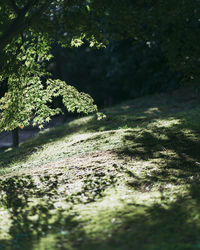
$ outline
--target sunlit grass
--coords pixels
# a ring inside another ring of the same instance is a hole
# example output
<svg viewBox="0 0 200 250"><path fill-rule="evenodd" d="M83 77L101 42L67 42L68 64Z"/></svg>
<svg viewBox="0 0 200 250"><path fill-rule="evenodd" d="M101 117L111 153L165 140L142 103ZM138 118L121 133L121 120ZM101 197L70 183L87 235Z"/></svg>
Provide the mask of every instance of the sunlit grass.
<svg viewBox="0 0 200 250"><path fill-rule="evenodd" d="M11 227L12 221L10 217L11 217L11 213L10 215L9 210L3 207L1 203L0 214L1 221L0 226L0 240L7 240L11 239L11 237L9 233L9 231Z"/></svg>
<svg viewBox="0 0 200 250"><path fill-rule="evenodd" d="M0 230L0 250L14 245L21 249L105 249L193 249L197 249L200 241L200 188L199 184L200 166L200 135L197 129L200 125L198 101L192 101L187 103L174 100L168 96L158 95L154 97L146 97L127 102L105 110L107 118L101 121L97 121L94 116L82 117L52 130L44 131L34 138L21 144L19 149L6 151L0 154L1 191Z"/></svg>
<svg viewBox="0 0 200 250"><path fill-rule="evenodd" d="M148 128L168 128L172 127L176 125L180 125L181 124L181 120L179 119L173 118L169 118L167 119L156 119L152 122L149 124Z"/></svg>

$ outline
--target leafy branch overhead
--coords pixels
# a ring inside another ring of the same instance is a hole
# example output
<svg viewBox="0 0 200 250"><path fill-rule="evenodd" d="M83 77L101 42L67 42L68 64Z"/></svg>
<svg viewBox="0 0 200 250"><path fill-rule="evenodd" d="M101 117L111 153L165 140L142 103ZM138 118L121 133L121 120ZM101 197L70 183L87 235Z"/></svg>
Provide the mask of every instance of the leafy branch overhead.
<svg viewBox="0 0 200 250"><path fill-rule="evenodd" d="M134 42L144 39L149 47L155 44L160 46L166 57L170 66L175 70L181 71L187 81L199 82L199 56L200 52L196 42L200 39L199 26L200 15L199 10L200 4L198 0L185 1L179 0L175 1L150 1L138 0L134 1L126 0L10 0L0 2L0 82L7 82L8 88L7 92L0 102L0 130L10 130L20 126L26 126L33 118L34 124L41 125L44 121L48 121L52 115L58 114L62 110L50 108L48 104L52 102L53 97L60 95L67 110L86 113L97 112L97 108L93 103L92 98L86 94L80 93L74 88L61 81L52 79L46 69L46 62L52 58L51 51L52 46L56 43L64 47L77 47L85 43L92 47L105 47L110 41L128 39Z"/></svg>
<svg viewBox="0 0 200 250"><path fill-rule="evenodd" d="M84 93L80 93L73 87L59 80L50 79L50 75L46 70L45 63L52 58L51 51L52 43L59 42L64 46L78 46L82 44L82 40L91 40L91 45L100 46L101 43L95 39L94 32L87 36L81 28L81 23L80 19L75 22L76 17L80 10L84 15L88 12L87 6L87 2L83 3L82 1L76 3L68 1L44 1L40 0L26 1L10 1L0 4L0 54L1 58L0 63L0 82L6 81L8 86L8 90L0 101L0 107L1 111L0 116L1 120L0 125L0 130L11 130L17 127L23 127L29 124L30 120L33 119L33 125L38 125L41 127L44 122L49 121L51 116L60 113L61 109L53 109L48 106L52 101L53 97L61 96L64 104L69 111L73 112L84 113L97 112L97 108L90 96ZM66 37L65 24L65 20L68 20L67 12L71 15L70 22L75 26L67 29L69 33ZM79 3L78 13L74 13L73 9L78 7ZM66 15L63 19L60 16Z"/></svg>

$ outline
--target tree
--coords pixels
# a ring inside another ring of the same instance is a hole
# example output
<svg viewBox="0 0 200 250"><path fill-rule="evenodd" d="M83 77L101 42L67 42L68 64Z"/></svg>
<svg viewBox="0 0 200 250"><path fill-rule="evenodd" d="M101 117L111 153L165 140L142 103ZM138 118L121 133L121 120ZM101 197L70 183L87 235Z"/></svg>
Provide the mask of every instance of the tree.
<svg viewBox="0 0 200 250"><path fill-rule="evenodd" d="M60 80L52 79L46 69L46 62L52 58L51 51L52 44L58 43L65 47L79 46L85 43L92 47L102 47L112 40L129 39L133 41L144 40L150 45L156 42L166 56L172 68L181 71L187 80L199 82L199 66L200 62L198 41L200 37L199 28L199 14L200 0L187 1L177 0L175 4L173 0L168 1L122 0L10 0L0 2L0 81L7 81L8 90L0 101L0 130L10 130L28 125L30 120L34 120L32 124L42 126L43 121L49 121L51 116L60 113L61 109L52 109L48 104L52 102L54 97L62 96L63 102L69 111L74 111L87 113L92 112L97 112L97 107L93 104L93 100L89 95L79 92L73 87Z"/></svg>
<svg viewBox="0 0 200 250"><path fill-rule="evenodd" d="M171 0L167 1L161 0L156 1L150 0L145 5L143 0L140 6L143 4L143 9L141 12L141 19L143 23L143 28L142 28L145 39L151 44L157 41L166 57L171 68L180 71L183 75L183 81L189 83L199 84L200 78L200 73L199 69L200 65L200 48L198 44L200 37L200 0L194 0L187 1L179 0L175 1Z"/></svg>
<svg viewBox="0 0 200 250"><path fill-rule="evenodd" d="M89 48L85 46L77 48L62 48L55 46L52 52L54 56L49 66L53 75L60 79L73 82L76 88L88 93L92 96L99 107L116 104L125 100L145 95L152 94L156 92L169 91L179 87L179 82L182 74L170 70L166 59L157 44L152 44L150 48L147 43L139 41L132 43L132 41L126 40L122 41L114 42L106 47L98 50Z"/></svg>
<svg viewBox="0 0 200 250"><path fill-rule="evenodd" d="M60 113L60 109L51 109L48 104L52 102L53 97L62 96L63 102L68 110L86 113L97 112L97 107L93 103L93 99L88 95L83 93L79 93L75 88L62 81L51 79L45 67L45 62L51 59L51 55L50 50L53 43L58 42L63 46L80 46L84 41L88 41L91 46L101 46L103 38L101 29L98 25L100 12L105 13L103 1L101 4L102 8L98 9L100 1L94 1L95 19L90 8L90 1L75 0L8 0L0 3L0 81L7 81L8 86L8 90L0 101L1 117L0 130L12 130L18 127L23 127L29 124L31 118L33 121L33 125L38 125L41 127L43 122L49 121L51 116Z"/></svg>

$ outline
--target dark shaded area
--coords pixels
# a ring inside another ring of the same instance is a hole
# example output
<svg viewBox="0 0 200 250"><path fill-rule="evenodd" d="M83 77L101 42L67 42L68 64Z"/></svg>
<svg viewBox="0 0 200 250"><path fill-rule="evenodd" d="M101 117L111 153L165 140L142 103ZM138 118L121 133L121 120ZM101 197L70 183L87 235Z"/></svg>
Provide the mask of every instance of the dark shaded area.
<svg viewBox="0 0 200 250"><path fill-rule="evenodd" d="M12 131L13 146L14 148L15 146L15 148L19 146L19 132L17 127L16 129Z"/></svg>
<svg viewBox="0 0 200 250"><path fill-rule="evenodd" d="M57 181L58 177L56 174L53 181L51 178L51 182L48 182L50 178L49 176L40 177L40 181L44 184L42 188L38 186L32 176L28 176L22 177L15 176L0 182L1 192L2 195L0 201L1 207L5 207L10 213L10 217L12 221L12 225L9 232L11 239L6 241L7 240L0 240L0 249L33 249L34 243L38 241L40 238L45 236L47 232L51 232L51 230L62 230L62 223L64 219L66 228L70 230L77 225L73 220L73 216L71 215L63 219L62 213L62 209L56 209L56 215L51 212L55 209L54 204L55 199L58 195L57 190L58 183ZM54 217L53 223L48 222Z"/></svg>
<svg viewBox="0 0 200 250"><path fill-rule="evenodd" d="M53 244L57 241L56 249L62 249L62 244L69 242L75 248L80 245L79 238L82 237L86 238L86 237L81 229L81 225L75 218L79 215L72 210L73 206L80 203L87 204L98 200L105 196L104 192L107 188L116 183L116 176L112 173L106 174L103 169L97 167L93 169L93 173L84 176L83 183L81 190L67 195L58 189L65 184L67 189L68 184L73 183L74 179L63 178L64 173L57 173L49 175L35 175L14 176L0 181L0 207L6 209L10 214L9 218L11 219L12 224L9 231L11 239L7 240L0 240L0 249L35 249L41 238L43 238L49 234L55 234L56 238L55 242L49 242L48 247L50 249L54 249ZM64 204L67 204L67 208L62 208L54 204L60 201ZM74 176L76 181L78 177ZM65 232L70 235L66 236Z"/></svg>
<svg viewBox="0 0 200 250"><path fill-rule="evenodd" d="M86 46L78 48L63 49L55 45L53 49L54 59L50 64L48 69L52 71L54 77L61 79L74 86L79 90L88 93L92 96L99 107L106 107L123 101L141 96L162 92L170 91L179 87L180 85L181 74L170 70L168 63L163 54L159 46L159 42L155 41L150 46L145 42L124 40L110 44L107 48L99 49L93 49ZM61 105L59 100L57 100L57 105Z"/></svg>

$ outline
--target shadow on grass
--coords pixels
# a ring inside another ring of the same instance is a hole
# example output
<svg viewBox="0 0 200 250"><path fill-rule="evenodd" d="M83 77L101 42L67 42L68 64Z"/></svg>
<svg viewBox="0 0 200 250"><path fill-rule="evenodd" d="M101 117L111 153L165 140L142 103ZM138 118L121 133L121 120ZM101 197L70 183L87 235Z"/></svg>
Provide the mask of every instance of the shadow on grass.
<svg viewBox="0 0 200 250"><path fill-rule="evenodd" d="M0 181L0 218L1 222L0 227L0 249L4 250L11 249L36 249L40 250L45 249L62 249L62 244L68 244L74 248L80 245L80 239L86 238L85 234L80 223L76 218L80 215L72 209L76 204L89 204L101 199L105 196L104 192L107 188L116 183L116 179L113 174L107 175L95 166L93 174L87 174L84 179L80 190L70 193L68 187L69 182L73 184L73 180L68 180L65 176L63 180L63 173L56 173L50 175L34 176L27 175L22 177L14 176Z"/></svg>
<svg viewBox="0 0 200 250"><path fill-rule="evenodd" d="M126 170L129 179L126 183L128 187L141 192L151 191L155 186L159 191L164 204L168 206L167 208L162 207L160 203L147 209L148 218L141 216L134 219L128 218L125 224L132 225L131 234L124 234L120 230L118 238L125 237L125 241L129 243L130 245L122 249L132 249L133 246L137 249L200 249L200 186L199 182L200 172L200 136L199 131L193 130L189 132L185 133L181 130L183 126L178 125L165 129L156 129L149 132L145 132L139 137L130 130L123 138L123 147L116 151L119 158L134 158L138 164L138 168L140 168L140 164L147 163L147 167L143 173L142 177L135 176L134 171ZM183 186L188 192L184 192L184 188L179 191L183 191L183 195L179 194L176 198L176 202L170 202L170 197L166 197L166 185ZM137 243L136 246L130 243L132 236ZM150 222L145 224L144 219ZM140 237L138 232L142 232ZM117 247L117 241L114 241ZM137 230L134 229L136 226Z"/></svg>
<svg viewBox="0 0 200 250"><path fill-rule="evenodd" d="M177 117L177 113L186 110L193 110L198 104L198 100L192 100L185 102L185 100L180 101L180 100L173 99L167 95L159 95L155 97L153 96L137 99L112 108L105 111L106 116L107 114L107 119L99 121L97 121L95 116L86 117L81 119L74 122L70 122L64 125L51 130L40 134L34 138L28 141L23 143L19 148L9 151L4 152L0 152L0 168L2 169L8 167L13 163L18 163L25 162L32 154L36 152L49 143L53 143L75 133L83 133L103 131L116 130L126 128L134 128L138 126L142 129L146 127L152 120L161 117L167 119L174 117L175 118ZM147 140L146 148L149 147L148 143L150 141L154 138L150 138L148 142L148 140L146 135L146 142ZM151 149L149 149L149 153L151 153Z"/></svg>
<svg viewBox="0 0 200 250"><path fill-rule="evenodd" d="M41 187L31 176L19 177L15 176L0 182L1 192L0 204L1 216L3 212L5 217L1 217L0 236L0 249L4 250L9 249L35 249L35 244L40 238L45 236L50 230L62 230L63 221L64 219L66 229L70 230L76 226L76 222L74 221L72 214L63 218L62 213L62 209L55 209L54 202L55 196L57 200L57 186L58 182L56 176L54 176L54 181L48 183L50 176L41 177L40 180L44 185Z"/></svg>
<svg viewBox="0 0 200 250"><path fill-rule="evenodd" d="M131 215L130 207L124 210L124 216L122 219L122 223L118 229L113 230L111 238L105 242L105 249L153 249L157 250L164 249L162 250L181 249L198 249L200 246L200 231L199 220L195 220L191 215L193 211L190 205L190 201L185 200L181 198L172 203L166 208L159 204L155 204L150 207L145 207L146 210L144 214ZM196 205L195 209L197 209L196 213L199 212ZM130 213L127 216L127 211ZM134 205L132 208L134 212ZM90 249L96 249L95 247Z"/></svg>
<svg viewBox="0 0 200 250"><path fill-rule="evenodd" d="M129 178L126 183L130 190L148 194L156 183L164 203L158 202L148 206L137 204L133 202L116 211L112 211L112 216L120 219L119 225L107 220L105 227L111 228L106 232L98 232L90 234L85 231L84 224L77 219L79 214L74 213L73 206L79 204L91 204L104 197L104 192L109 185L114 185L117 181L113 175L102 181L102 175L88 176L80 192L64 199L65 208L55 206L59 198L63 198L58 192L58 175L53 175L54 181L50 180L48 176L43 176L37 183L32 176L16 177L9 178L0 182L1 189L0 206L0 212L5 214L5 221L1 221L0 228L11 239L0 238L0 249L123 249L161 249L165 250L178 249L200 249L200 186L199 182L200 170L200 156L199 152L200 144L198 131L191 130L190 134L185 133L181 130L190 126L181 124L167 128L157 128L150 131L144 130L140 136L136 135L131 129L124 133L123 144L122 148L115 151L119 158L131 157L139 161L161 161L157 168L146 170L144 176L138 178L132 170L122 169ZM124 125L125 121L120 116L111 118L98 124L92 120L87 123L78 125L72 128L61 127L39 137L24 145L16 151L5 152L2 156L1 161L2 166L8 166L13 161L24 161L33 153L48 142L53 142L75 132L82 131L94 131L99 126L105 130L114 129ZM187 185L187 193L175 195L175 201L170 201L170 197L166 197L164 193L164 186L169 183L176 185ZM139 125L137 118L134 122L128 120L129 128L134 128L135 124ZM140 126L143 127L150 121L150 116L140 120L147 123ZM168 114L163 114L163 118L168 118ZM86 201L82 200L83 196Z"/></svg>
<svg viewBox="0 0 200 250"><path fill-rule="evenodd" d="M169 169L177 169L182 170L188 172L200 173L200 156L199 152L200 146L200 133L197 131L190 131L190 133L185 133L181 131L181 126L175 126L167 129L153 130L150 132L144 132L138 137L133 131L129 130L123 139L123 147L116 151L119 157L123 157L127 156L135 158L133 159L148 161L155 159L159 159L164 160L164 164L162 164L161 168L166 171ZM164 136L164 139L160 138L159 135Z"/></svg>
<svg viewBox="0 0 200 250"><path fill-rule="evenodd" d="M11 239L0 239L0 249L4 250L13 249L33 249L37 250L48 249L52 250L57 249L118 249L122 250L137 249L157 250L186 249L200 249L200 225L199 221L200 207L200 200L199 195L200 183L193 183L190 187L190 195L184 196L180 194L176 198L176 200L166 203L155 203L147 206L135 203L125 204L119 209L111 211L106 211L112 216L105 223L105 231L97 231L89 234L83 227L91 221L82 222L78 219L79 213L72 210L69 205L66 209L54 208L58 198L58 178L54 177L54 182L50 181L48 176L42 177L40 181L44 184L43 188L34 181L29 175L25 177L13 177L1 182L1 211L8 212L8 219L11 222L7 232ZM97 192L93 198L89 203L96 202ZM7 231L2 232L4 221L1 221L1 228L0 233L4 233ZM5 229L9 222L5 221ZM94 190L93 184L89 189ZM141 191L147 194L149 191ZM88 187L88 179L86 182ZM94 224L94 230L96 225Z"/></svg>
<svg viewBox="0 0 200 250"><path fill-rule="evenodd" d="M149 250L154 249L162 250L181 249L200 249L200 201L199 166L195 164L199 159L198 151L200 144L198 140L194 140L176 129L178 128L173 128L160 132L165 133L165 139L157 138L158 130L149 133L145 132L139 137L135 136L129 129L124 139L124 148L117 152L119 157L130 156L139 160L164 159L164 163L160 165L158 169L150 172L141 178L137 177L134 173L126 169L121 169L130 177L126 184L134 191L148 194L155 183L159 183L159 191L163 197L163 203L158 203L148 206L132 203L111 213L112 217L120 219L119 224L112 224L111 219L107 221L105 227L111 228L106 232L97 232L90 234L85 231L84 226L77 218L79 214L74 214L72 209L68 206L64 209L55 209L54 203L56 202L59 196L58 189L58 175L53 176L53 181L47 176L42 176L40 182L45 185L36 184L32 176L18 177L14 176L1 182L1 212L7 212L8 219L11 223L8 229L8 235L12 238L8 239L0 240L0 249L96 249L145 249ZM82 202L77 196L82 197L82 194L87 195L89 200L85 203L92 203L102 198L102 190L115 183L113 174L103 187L102 184L102 173L98 173L96 177L92 175L87 177L83 186L83 190L69 199L65 199L66 204L73 203L78 204ZM164 186L167 183L188 185L188 194L178 195L175 201L170 201L170 197L166 198L164 192ZM140 150L128 142L133 140L143 149ZM93 197L89 197L93 190L97 190ZM173 152L173 155L167 155L168 150ZM1 221L1 229L4 230L3 226ZM178 170L175 172L169 172L172 170Z"/></svg>

